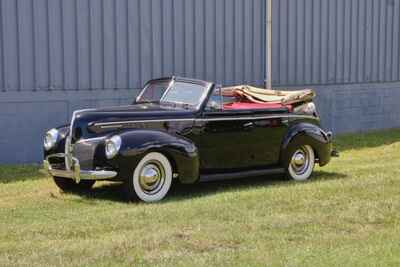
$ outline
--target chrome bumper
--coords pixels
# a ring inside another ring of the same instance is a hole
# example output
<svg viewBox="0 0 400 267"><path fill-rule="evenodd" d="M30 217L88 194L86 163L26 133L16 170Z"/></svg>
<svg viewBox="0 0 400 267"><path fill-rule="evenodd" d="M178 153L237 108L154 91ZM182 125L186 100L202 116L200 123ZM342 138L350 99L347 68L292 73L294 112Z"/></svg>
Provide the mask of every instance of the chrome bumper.
<svg viewBox="0 0 400 267"><path fill-rule="evenodd" d="M334 148L331 152L331 157L339 157L339 152L335 149ZM331 132L327 132L326 134L328 138L329 143L330 142L333 142L333 133Z"/></svg>
<svg viewBox="0 0 400 267"><path fill-rule="evenodd" d="M80 180L105 180L113 178L117 176L117 172L113 171L99 170L100 171L82 170L80 168L79 160L73 157L72 158L72 165L70 170L66 170L54 169L49 162L49 158L66 158L67 154L59 153L61 154L56 154L48 156L43 162L44 168L51 176L59 177L68 178L75 180L78 184Z"/></svg>

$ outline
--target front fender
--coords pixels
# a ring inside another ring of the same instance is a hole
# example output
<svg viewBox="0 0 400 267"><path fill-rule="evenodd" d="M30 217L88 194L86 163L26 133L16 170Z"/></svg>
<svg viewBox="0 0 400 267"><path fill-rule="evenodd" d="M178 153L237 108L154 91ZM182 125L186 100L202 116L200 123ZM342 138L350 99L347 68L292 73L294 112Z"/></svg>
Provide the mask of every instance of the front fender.
<svg viewBox="0 0 400 267"><path fill-rule="evenodd" d="M290 127L285 137L282 145L281 160L286 165L288 161L288 148L290 144L295 143L299 145L307 144L312 146L314 150L319 161L319 166L324 166L329 163L331 159L332 149L332 141L330 136L323 130L318 126L308 123L300 123L294 125Z"/></svg>
<svg viewBox="0 0 400 267"><path fill-rule="evenodd" d="M124 175L132 175L132 170L136 167L139 162L147 153L156 151L165 155L170 161L174 170L174 173L179 173L179 178L182 183L193 183L197 181L199 176L199 157L197 148L191 141L183 137L169 134L165 132L153 130L132 130L121 133L120 135L122 142L121 148L118 156L113 161L113 165L119 169L122 173L129 172Z"/></svg>

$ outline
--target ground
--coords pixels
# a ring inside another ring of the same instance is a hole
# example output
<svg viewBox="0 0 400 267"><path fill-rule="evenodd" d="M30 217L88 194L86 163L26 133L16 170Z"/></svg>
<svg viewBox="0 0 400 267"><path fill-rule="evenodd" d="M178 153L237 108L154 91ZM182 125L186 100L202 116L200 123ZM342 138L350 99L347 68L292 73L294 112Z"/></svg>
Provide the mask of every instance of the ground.
<svg viewBox="0 0 400 267"><path fill-rule="evenodd" d="M337 141L341 157L322 169L318 167L312 181L304 183L283 181L280 177L266 177L228 182L219 182L189 186L175 186L166 201L158 204L128 203L124 201L120 185L98 184L91 193L77 195L60 193L53 183L36 166L0 166L0 266L213 266L400 266L400 129L372 133L340 136Z"/></svg>

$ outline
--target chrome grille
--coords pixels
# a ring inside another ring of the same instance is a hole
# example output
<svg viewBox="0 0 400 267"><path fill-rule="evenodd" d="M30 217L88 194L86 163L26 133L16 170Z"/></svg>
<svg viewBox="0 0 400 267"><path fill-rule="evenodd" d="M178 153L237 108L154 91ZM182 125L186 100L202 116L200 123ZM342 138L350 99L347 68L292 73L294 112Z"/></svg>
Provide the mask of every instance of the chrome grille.
<svg viewBox="0 0 400 267"><path fill-rule="evenodd" d="M74 151L73 152L73 156L78 159L83 170L84 169L93 169L94 167L94 160L96 152L100 144L104 142L104 138L95 138L91 139L81 140L74 144L73 147Z"/></svg>
<svg viewBox="0 0 400 267"><path fill-rule="evenodd" d="M93 109L87 109L85 110L78 110L74 112L71 121L69 133L66 138L65 147L65 165L67 170L71 170L73 163L73 159L74 157L78 159L82 168L90 169L93 168L93 161L95 153L96 148L98 144L94 138L90 142L86 142L89 140L75 140L73 135L74 133L74 126L75 120L78 114L79 113L92 110Z"/></svg>
<svg viewBox="0 0 400 267"><path fill-rule="evenodd" d="M66 157L65 158L65 162L66 170L70 171L73 165L73 148L72 139L73 127L77 111L76 110L73 114L70 125L70 129L67 138L66 136L65 149L65 153Z"/></svg>
<svg viewBox="0 0 400 267"><path fill-rule="evenodd" d="M65 158L65 162L66 170L71 170L71 169L73 165L73 159L72 161L73 153L73 148L71 142L71 134L69 134L66 139L65 146L65 153L66 157Z"/></svg>

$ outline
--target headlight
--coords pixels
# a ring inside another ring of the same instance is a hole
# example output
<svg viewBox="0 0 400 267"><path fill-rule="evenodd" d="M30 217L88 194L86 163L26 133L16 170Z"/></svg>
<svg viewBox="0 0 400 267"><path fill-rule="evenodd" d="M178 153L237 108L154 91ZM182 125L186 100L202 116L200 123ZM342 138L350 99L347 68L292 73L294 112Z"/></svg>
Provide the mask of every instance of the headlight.
<svg viewBox="0 0 400 267"><path fill-rule="evenodd" d="M111 159L115 157L118 153L121 147L121 143L122 143L120 136L114 136L109 139L106 140L105 145L105 149L106 157L109 159Z"/></svg>
<svg viewBox="0 0 400 267"><path fill-rule="evenodd" d="M47 151L55 147L59 139L59 131L56 129L50 129L46 134L44 140L44 147Z"/></svg>

